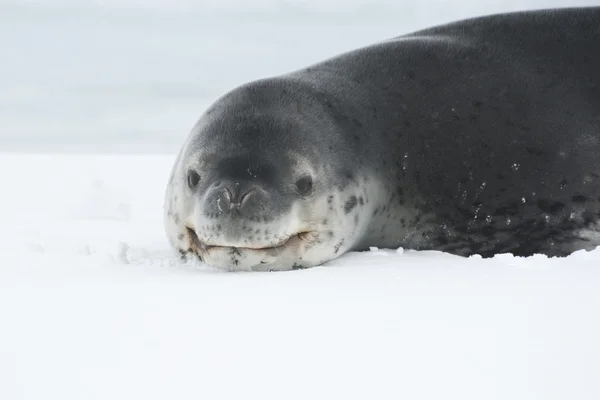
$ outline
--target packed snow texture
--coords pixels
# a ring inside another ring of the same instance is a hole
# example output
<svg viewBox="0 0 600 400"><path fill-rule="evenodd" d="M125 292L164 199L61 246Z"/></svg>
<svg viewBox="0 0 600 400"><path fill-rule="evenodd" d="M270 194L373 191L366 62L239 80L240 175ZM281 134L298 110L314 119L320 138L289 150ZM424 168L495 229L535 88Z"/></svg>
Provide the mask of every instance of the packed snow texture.
<svg viewBox="0 0 600 400"><path fill-rule="evenodd" d="M596 3L563 1L340 1L168 1L0 0L0 151L0 322L0 399L128 399L323 399L598 400L600 396L600 251L578 252L566 258L496 256L492 259L460 258L441 253L391 249L347 254L321 267L284 273L225 273L197 262L184 262L169 248L161 226L164 188L177 150L201 110L225 91L245 81L295 69L345 50L448 20L500 11ZM165 155L114 153L161 153Z"/></svg>
<svg viewBox="0 0 600 400"><path fill-rule="evenodd" d="M0 399L308 399L545 399L600 399L600 251L577 253L563 260L537 256L525 259L504 255L493 259L461 258L439 253L373 249L369 252L348 254L322 267L286 273L225 273L196 262L182 263L168 246L163 233L161 211L163 190L174 156L8 155L0 156L0 180L4 187L0 210Z"/></svg>

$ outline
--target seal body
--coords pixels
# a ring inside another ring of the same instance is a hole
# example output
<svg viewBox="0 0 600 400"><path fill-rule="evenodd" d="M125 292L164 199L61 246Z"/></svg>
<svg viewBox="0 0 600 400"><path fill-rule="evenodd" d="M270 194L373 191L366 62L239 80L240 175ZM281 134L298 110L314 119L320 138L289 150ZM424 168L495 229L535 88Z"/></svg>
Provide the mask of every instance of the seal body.
<svg viewBox="0 0 600 400"><path fill-rule="evenodd" d="M210 264L230 269L257 270L288 269L318 265L349 251L377 247L439 250L463 256L478 254L486 257L498 254L565 256L578 249L594 249L600 242L600 6L502 14L466 20L416 32L362 48L285 75L248 83L222 96L201 117L189 135L175 163L165 197L165 227L171 243L184 254L195 254Z"/></svg>

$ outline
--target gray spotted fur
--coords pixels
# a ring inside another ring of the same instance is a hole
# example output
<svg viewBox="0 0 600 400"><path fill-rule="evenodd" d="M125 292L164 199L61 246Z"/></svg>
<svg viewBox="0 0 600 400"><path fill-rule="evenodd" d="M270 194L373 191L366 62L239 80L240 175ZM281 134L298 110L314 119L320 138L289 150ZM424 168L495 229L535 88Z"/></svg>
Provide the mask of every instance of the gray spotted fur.
<svg viewBox="0 0 600 400"><path fill-rule="evenodd" d="M221 97L205 112L191 132L175 164L165 199L165 225L172 244L186 254L192 247L185 227L193 227L200 241L226 247L221 256L206 256L208 262L232 269L286 269L316 265L350 251L370 246L441 250L460 255L480 254L486 256L507 252L523 256L539 253L560 257L579 249L594 249L600 242L597 226L600 201L600 7L503 14L467 20L427 29L350 52L295 72L246 84ZM215 183L224 180L257 186L261 190L238 218L218 211ZM313 236L298 243L295 249L248 251L245 246L275 245L300 229L310 229ZM294 181L307 174L314 178L312 195L303 197L294 191ZM187 170L196 169L203 178L197 190L189 191L185 183Z"/></svg>

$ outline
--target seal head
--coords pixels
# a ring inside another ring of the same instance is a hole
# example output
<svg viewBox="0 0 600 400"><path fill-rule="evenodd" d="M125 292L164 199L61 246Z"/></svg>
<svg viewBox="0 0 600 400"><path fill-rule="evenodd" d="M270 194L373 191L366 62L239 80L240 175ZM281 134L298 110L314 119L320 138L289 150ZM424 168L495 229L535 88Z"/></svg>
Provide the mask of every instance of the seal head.
<svg viewBox="0 0 600 400"><path fill-rule="evenodd" d="M367 186L361 184L367 175L358 176L350 169L352 165L338 160L356 160L353 147L347 144L347 136L330 113L311 97L311 88L289 79L268 79L245 85L227 94L206 111L192 130L174 166L165 199L165 225L171 242L183 254L194 254L208 264L234 270L275 270L307 267L325 262L355 245L366 228L368 219L348 215L353 208L365 205Z"/></svg>

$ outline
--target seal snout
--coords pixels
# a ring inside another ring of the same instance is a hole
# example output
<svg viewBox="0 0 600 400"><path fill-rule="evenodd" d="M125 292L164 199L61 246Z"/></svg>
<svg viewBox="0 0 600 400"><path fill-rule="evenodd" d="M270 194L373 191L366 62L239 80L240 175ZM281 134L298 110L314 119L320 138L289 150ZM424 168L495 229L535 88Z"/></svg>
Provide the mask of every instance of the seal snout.
<svg viewBox="0 0 600 400"><path fill-rule="evenodd" d="M217 215L232 213L239 213L249 215L258 211L260 203L260 189L256 184L240 181L218 181L213 185L212 192L209 196L207 206L213 209Z"/></svg>
<svg viewBox="0 0 600 400"><path fill-rule="evenodd" d="M264 206L268 199L264 190L260 188L258 184L252 182L236 180L219 180L214 183L209 191L205 201L204 207L205 211L212 215L221 216L228 215L233 216L238 215L248 217L255 215L264 211Z"/></svg>
<svg viewBox="0 0 600 400"><path fill-rule="evenodd" d="M222 186L224 187L221 190L220 196L223 200L221 206L228 210L232 210L235 209L240 210L245 203L247 203L248 198L252 196L252 194L256 192L256 188L251 186L246 186L242 187L238 182L234 183L230 183Z"/></svg>

